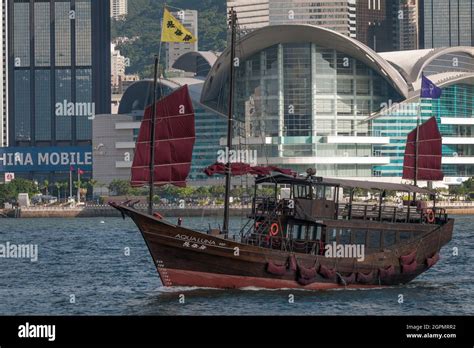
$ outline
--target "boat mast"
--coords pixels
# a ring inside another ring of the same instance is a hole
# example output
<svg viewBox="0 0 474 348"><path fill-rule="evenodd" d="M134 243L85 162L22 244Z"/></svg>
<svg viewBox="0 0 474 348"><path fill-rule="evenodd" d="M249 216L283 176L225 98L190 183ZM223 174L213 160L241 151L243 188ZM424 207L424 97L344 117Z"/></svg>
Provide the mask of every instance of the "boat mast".
<svg viewBox="0 0 474 348"><path fill-rule="evenodd" d="M418 152L419 138L420 121L421 115L421 104L422 100L420 97L420 103L418 108L417 119L416 135L415 144L415 159L414 178L414 185L417 186L418 180L418 164L419 150Z"/></svg>
<svg viewBox="0 0 474 348"><path fill-rule="evenodd" d="M149 216L153 214L153 208L154 186L154 172L155 144L155 128L156 106L156 94L158 75L159 55L156 55L154 65L154 75L152 97L152 110L150 130L150 158L149 169L150 173L149 178L149 193L148 212Z"/></svg>
<svg viewBox="0 0 474 348"><path fill-rule="evenodd" d="M414 186L417 186L418 180L417 181L418 173L418 153L419 133L420 124L421 104L422 100L420 96L420 101L418 106L417 119L416 133L415 144L415 157L414 178ZM416 201L416 192L413 192L413 205Z"/></svg>
<svg viewBox="0 0 474 348"><path fill-rule="evenodd" d="M229 13L230 17L231 41L230 65L229 88L228 111L227 134L227 150L230 151L232 144L233 110L234 79L235 65L234 67L235 53L236 29L236 23L237 17L233 7L232 6ZM223 233L226 234L229 232L229 222L230 200L231 172L231 166L230 159L227 157L226 170L225 197L224 202L224 212Z"/></svg>

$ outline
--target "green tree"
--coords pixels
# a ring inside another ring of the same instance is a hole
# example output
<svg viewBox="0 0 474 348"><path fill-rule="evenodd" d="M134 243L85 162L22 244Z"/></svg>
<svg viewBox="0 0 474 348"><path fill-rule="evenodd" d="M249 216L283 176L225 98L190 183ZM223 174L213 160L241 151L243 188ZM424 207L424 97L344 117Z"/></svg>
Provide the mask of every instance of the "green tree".
<svg viewBox="0 0 474 348"><path fill-rule="evenodd" d="M38 193L38 189L36 184L33 181L20 178L18 178L7 184L0 185L0 203L4 203L10 201L16 200L19 193L28 193L30 197Z"/></svg>
<svg viewBox="0 0 474 348"><path fill-rule="evenodd" d="M130 40L117 47L123 55L130 59L130 66L126 68L128 74L138 74L143 78L148 78L152 76L154 55L159 52L161 25L161 19L163 15L163 2L156 0L129 0L127 20L112 21L112 38L126 37ZM227 31L226 0L202 0L198 1L180 0L168 0L167 4L177 8L197 10L198 14L199 29L198 36L200 50L223 51L226 45ZM165 47L161 49L161 62L165 62ZM164 64L160 65L160 70L164 69Z"/></svg>
<svg viewBox="0 0 474 348"><path fill-rule="evenodd" d="M108 188L111 193L118 196L129 195L132 189L130 184L129 181L125 180L118 179L114 179L109 185Z"/></svg>

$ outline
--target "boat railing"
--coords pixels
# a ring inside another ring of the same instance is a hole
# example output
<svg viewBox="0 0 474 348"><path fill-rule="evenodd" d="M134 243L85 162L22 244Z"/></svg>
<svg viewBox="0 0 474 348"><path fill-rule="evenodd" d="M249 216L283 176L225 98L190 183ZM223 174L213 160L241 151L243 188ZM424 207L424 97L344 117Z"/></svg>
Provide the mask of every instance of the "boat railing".
<svg viewBox="0 0 474 348"><path fill-rule="evenodd" d="M448 218L445 208L430 207L424 208L418 208L410 205L406 206L381 205L377 204L356 204L344 203L339 205L339 218L347 220L351 220L356 219L360 220L379 221L397 223L435 223L442 224L447 222Z"/></svg>

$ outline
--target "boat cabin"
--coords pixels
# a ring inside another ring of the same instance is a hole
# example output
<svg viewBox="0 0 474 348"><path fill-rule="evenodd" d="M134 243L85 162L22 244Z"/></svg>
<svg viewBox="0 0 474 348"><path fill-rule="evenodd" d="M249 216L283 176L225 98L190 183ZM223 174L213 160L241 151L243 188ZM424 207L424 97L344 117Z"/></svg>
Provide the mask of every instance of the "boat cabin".
<svg viewBox="0 0 474 348"><path fill-rule="evenodd" d="M284 248L303 253L320 254L327 243L348 244L364 244L368 250L379 250L413 239L416 234L433 228L433 225L443 225L448 219L445 210L436 207L436 198L433 192L427 189L409 185L350 180L329 179L309 175L305 178L278 174L280 175L261 177L256 179L252 211L250 217L254 223L243 237L249 242L277 249ZM396 192L405 194L404 200L389 202L388 195ZM371 191L371 200L361 201L355 194ZM270 187L272 190L259 190L264 187ZM268 195L261 195L262 191Z"/></svg>

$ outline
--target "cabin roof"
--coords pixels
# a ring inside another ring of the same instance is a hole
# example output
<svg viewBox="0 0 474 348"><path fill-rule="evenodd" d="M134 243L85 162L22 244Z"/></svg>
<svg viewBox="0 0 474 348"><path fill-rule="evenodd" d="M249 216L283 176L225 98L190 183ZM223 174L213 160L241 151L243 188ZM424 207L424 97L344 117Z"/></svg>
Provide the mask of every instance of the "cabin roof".
<svg viewBox="0 0 474 348"><path fill-rule="evenodd" d="M281 184L308 184L313 183L322 185L326 185L350 188L359 188L369 190L393 191L427 194L431 194L434 192L425 188L421 188L413 185L382 182L377 182L356 180L334 179L318 177L312 177L312 180L301 177L295 177L282 174L276 174L278 175L261 177L256 179L256 184L268 183Z"/></svg>

